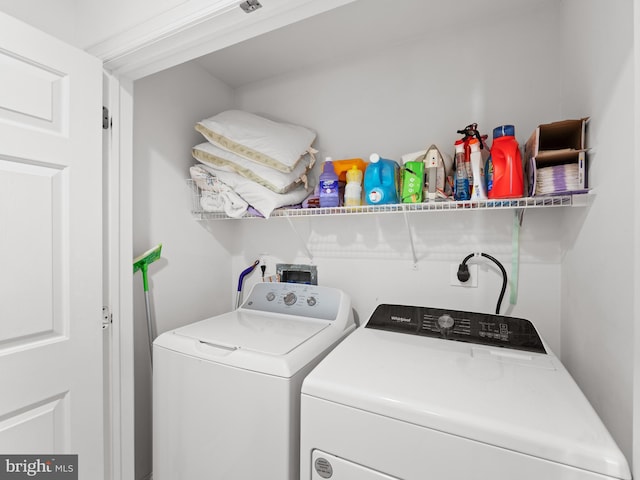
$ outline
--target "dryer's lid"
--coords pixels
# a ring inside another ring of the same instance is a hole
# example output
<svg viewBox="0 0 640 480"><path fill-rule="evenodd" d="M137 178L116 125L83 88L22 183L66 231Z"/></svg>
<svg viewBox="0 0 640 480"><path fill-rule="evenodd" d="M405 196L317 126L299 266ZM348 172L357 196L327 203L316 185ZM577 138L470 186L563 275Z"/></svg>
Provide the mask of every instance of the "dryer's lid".
<svg viewBox="0 0 640 480"><path fill-rule="evenodd" d="M190 338L203 343L232 350L240 349L270 355L285 355L293 350L329 326L329 322L315 319L282 316L265 313L256 313L239 310L238 310L195 323L175 330L176 335Z"/></svg>
<svg viewBox="0 0 640 480"><path fill-rule="evenodd" d="M541 353L485 345L375 328L359 328L339 345L305 378L301 393L402 421L533 456L616 478L630 479L630 472L626 460L594 410L563 366L551 352Z"/></svg>

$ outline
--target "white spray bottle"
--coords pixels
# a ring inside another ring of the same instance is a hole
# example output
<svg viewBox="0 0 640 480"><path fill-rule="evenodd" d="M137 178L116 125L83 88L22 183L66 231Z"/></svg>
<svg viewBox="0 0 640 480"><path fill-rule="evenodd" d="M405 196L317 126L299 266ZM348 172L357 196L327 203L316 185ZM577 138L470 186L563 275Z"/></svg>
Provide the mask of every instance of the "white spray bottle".
<svg viewBox="0 0 640 480"><path fill-rule="evenodd" d="M471 152L470 155L470 161L473 174L473 182L471 196L471 200L482 200L487 199L487 194L485 180L483 160L480 148L479 139L474 138L469 140L469 144Z"/></svg>

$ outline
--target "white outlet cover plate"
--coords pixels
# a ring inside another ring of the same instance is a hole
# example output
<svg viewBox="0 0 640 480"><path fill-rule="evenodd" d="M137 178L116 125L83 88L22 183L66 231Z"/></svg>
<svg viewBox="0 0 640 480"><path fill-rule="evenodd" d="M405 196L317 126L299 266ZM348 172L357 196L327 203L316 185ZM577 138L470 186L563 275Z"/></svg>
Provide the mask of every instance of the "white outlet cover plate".
<svg viewBox="0 0 640 480"><path fill-rule="evenodd" d="M478 284L478 264L466 264L469 270L470 276L469 280L465 282L460 282L457 277L457 275L459 264L450 264L450 285L455 286L471 288L477 288Z"/></svg>

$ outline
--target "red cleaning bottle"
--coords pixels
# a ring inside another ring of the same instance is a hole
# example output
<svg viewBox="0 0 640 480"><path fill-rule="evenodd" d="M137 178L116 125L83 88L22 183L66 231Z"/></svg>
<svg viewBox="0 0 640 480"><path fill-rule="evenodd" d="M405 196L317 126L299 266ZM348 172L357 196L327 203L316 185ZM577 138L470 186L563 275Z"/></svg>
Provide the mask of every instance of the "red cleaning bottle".
<svg viewBox="0 0 640 480"><path fill-rule="evenodd" d="M490 156L487 167L487 187L489 199L512 198L518 198L522 197L524 192L523 171L523 167L519 145L515 137L515 129L513 125L504 125L493 129L493 141L490 152Z"/></svg>

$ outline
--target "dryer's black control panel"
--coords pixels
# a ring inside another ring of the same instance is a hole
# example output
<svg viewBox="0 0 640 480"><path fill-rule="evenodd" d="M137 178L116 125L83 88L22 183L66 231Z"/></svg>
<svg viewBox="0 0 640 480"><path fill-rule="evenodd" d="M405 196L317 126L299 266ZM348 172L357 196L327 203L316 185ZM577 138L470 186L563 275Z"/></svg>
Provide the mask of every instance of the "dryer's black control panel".
<svg viewBox="0 0 640 480"><path fill-rule="evenodd" d="M471 312L415 306L381 304L376 309L367 323L365 328L370 328L457 341L474 343L483 345L503 347L539 353L546 353L541 339L532 323L527 320L520 318Z"/></svg>

